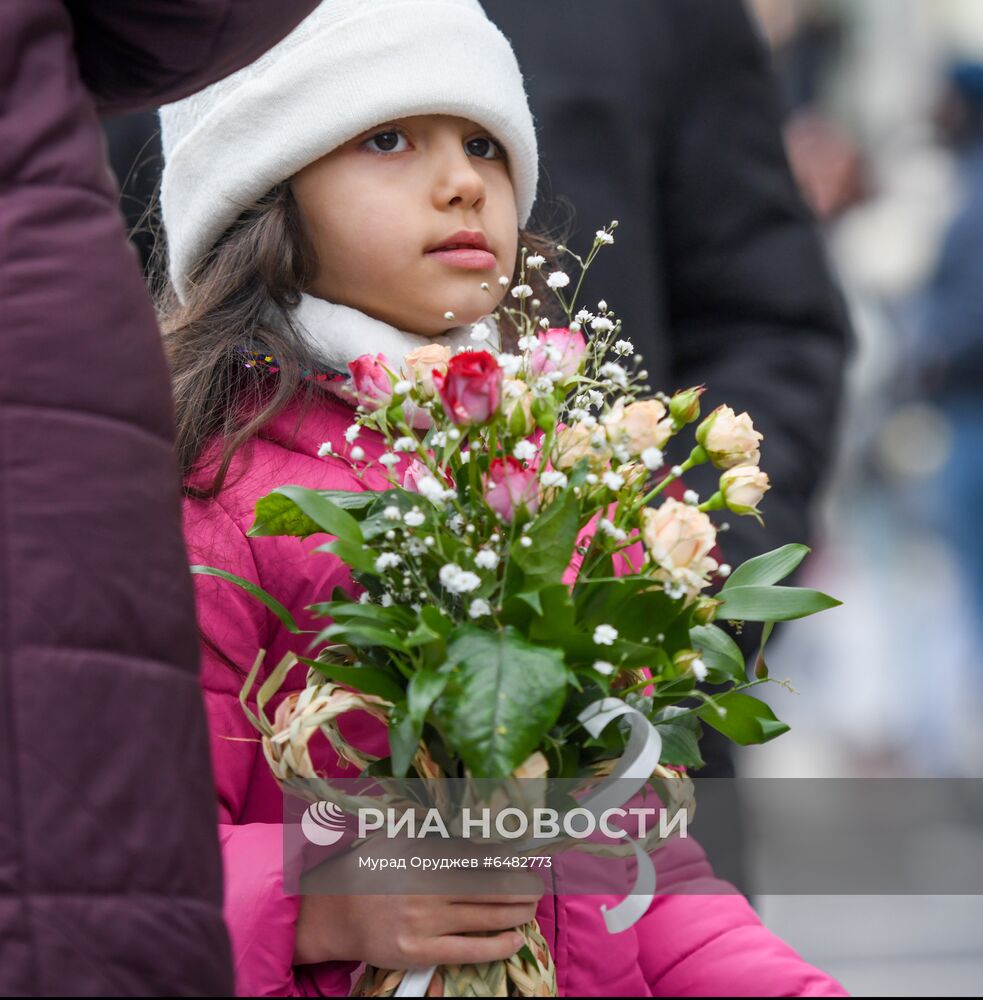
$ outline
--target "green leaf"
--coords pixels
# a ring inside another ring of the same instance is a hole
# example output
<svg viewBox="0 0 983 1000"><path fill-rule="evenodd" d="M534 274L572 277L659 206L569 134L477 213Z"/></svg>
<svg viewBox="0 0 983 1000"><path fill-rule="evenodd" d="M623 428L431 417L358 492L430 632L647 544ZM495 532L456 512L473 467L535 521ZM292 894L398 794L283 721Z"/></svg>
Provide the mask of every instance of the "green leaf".
<svg viewBox="0 0 983 1000"><path fill-rule="evenodd" d="M316 669L328 679L353 688L365 694L376 695L394 703L402 700L405 695L403 688L387 673L383 670L358 664L353 665L329 663L303 656L297 656L299 661Z"/></svg>
<svg viewBox="0 0 983 1000"><path fill-rule="evenodd" d="M720 717L712 705L705 704L694 713L708 724L741 745L761 744L771 740L789 730L789 726L778 719L767 704L747 694L732 691L715 698L717 704L726 709L726 716Z"/></svg>
<svg viewBox="0 0 983 1000"><path fill-rule="evenodd" d="M420 619L424 624L436 633L443 637L447 637L453 629L453 622L442 612L437 608L430 605L424 605L420 612Z"/></svg>
<svg viewBox="0 0 983 1000"><path fill-rule="evenodd" d="M804 617L840 605L840 601L818 591L805 588L751 585L722 590L716 596L724 602L718 612L718 618L747 621L783 621Z"/></svg>
<svg viewBox="0 0 983 1000"><path fill-rule="evenodd" d="M355 648L380 646L402 652L407 652L407 646L399 636L391 632L376 628L358 621L352 622L336 622L321 630L311 644L312 645L332 639L342 642Z"/></svg>
<svg viewBox="0 0 983 1000"><path fill-rule="evenodd" d="M385 627L399 626L411 627L416 619L411 611L395 603L387 607L369 602L363 603L347 601L327 601L306 606L307 610L317 617L331 617L337 620L361 619L371 621Z"/></svg>
<svg viewBox="0 0 983 1000"><path fill-rule="evenodd" d="M500 632L489 632L470 625L458 627L449 645L447 663L440 669L448 673L447 687L434 706L434 713L449 745L461 758L475 777L506 777L539 746L562 710L567 680L567 671L560 651L531 644L509 625Z"/></svg>
<svg viewBox="0 0 983 1000"><path fill-rule="evenodd" d="M732 637L716 625L698 625L690 628L690 638L693 645L701 650L701 658L711 672L726 675L723 679L730 678L741 684L747 680L746 667L742 651ZM719 683L720 679L711 677L711 682Z"/></svg>
<svg viewBox="0 0 983 1000"><path fill-rule="evenodd" d="M416 672L411 679L408 687L407 696L409 715L421 729L427 714L434 702L442 693L446 687L450 676L446 673L433 670L422 669Z"/></svg>
<svg viewBox="0 0 983 1000"><path fill-rule="evenodd" d="M394 777L400 778L406 775L413 757L419 745L420 735L413 721L409 716L405 716L395 725L390 726L388 732L392 773Z"/></svg>
<svg viewBox="0 0 983 1000"><path fill-rule="evenodd" d="M753 585L764 586L776 583L790 574L811 550L807 546L800 544L787 544L779 548L747 560L730 575L721 590L725 591L735 587Z"/></svg>
<svg viewBox="0 0 983 1000"><path fill-rule="evenodd" d="M325 492L294 485L286 485L277 488L257 502L254 523L246 534L251 536L290 535L306 536L320 532L326 532L353 544L360 544L364 540L358 522L352 515L326 496Z"/></svg>
<svg viewBox="0 0 983 1000"><path fill-rule="evenodd" d="M359 543L354 543L340 538L336 538L331 541L318 546L312 551L317 552L327 552L336 555L349 567L375 576L382 575L375 569L375 559L371 551Z"/></svg>
<svg viewBox="0 0 983 1000"><path fill-rule="evenodd" d="M288 610L279 602L263 589L243 578L223 570L208 566L198 565L189 566L191 574L215 576L235 584L265 605L292 634L301 634L306 631L300 628Z"/></svg>
<svg viewBox="0 0 983 1000"><path fill-rule="evenodd" d="M662 739L662 750L659 762L663 764L681 765L691 768L702 768L705 763L699 751L699 721L693 713L686 713L676 720L675 716L685 713L685 709L673 705L661 710L656 717L654 724Z"/></svg>
<svg viewBox="0 0 983 1000"><path fill-rule="evenodd" d="M532 545L525 547L517 543L512 547L511 560L524 571L525 581L524 589L535 590L546 584L559 580L571 561L575 542L579 529L579 500L568 490L540 516L532 524L526 535L532 539Z"/></svg>

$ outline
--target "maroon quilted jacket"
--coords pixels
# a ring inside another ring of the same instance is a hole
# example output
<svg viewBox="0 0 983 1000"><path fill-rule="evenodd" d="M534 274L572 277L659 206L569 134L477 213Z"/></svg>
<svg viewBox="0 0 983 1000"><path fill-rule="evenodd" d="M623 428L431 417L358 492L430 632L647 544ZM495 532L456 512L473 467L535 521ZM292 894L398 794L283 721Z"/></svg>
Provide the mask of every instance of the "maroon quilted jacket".
<svg viewBox="0 0 983 1000"><path fill-rule="evenodd" d="M310 0L1 0L0 5L0 688L0 995L226 995L232 987L228 940L221 916L221 871L215 831L215 799L200 692L194 602L181 533L179 479L173 449L173 416L165 360L134 252L126 245L97 115L149 108L184 95L240 67L288 32L315 4Z"/></svg>

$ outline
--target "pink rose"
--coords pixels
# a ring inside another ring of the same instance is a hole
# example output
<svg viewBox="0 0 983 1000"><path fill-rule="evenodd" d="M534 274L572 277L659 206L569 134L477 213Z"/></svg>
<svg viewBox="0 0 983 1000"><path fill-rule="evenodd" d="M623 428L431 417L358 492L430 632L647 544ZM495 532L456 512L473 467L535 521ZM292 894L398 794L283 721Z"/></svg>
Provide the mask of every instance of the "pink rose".
<svg viewBox="0 0 983 1000"><path fill-rule="evenodd" d="M425 464L417 458L413 458L406 467L402 483L404 489L411 492L420 492L419 487L420 481L425 477L432 478L432 474Z"/></svg>
<svg viewBox="0 0 983 1000"><path fill-rule="evenodd" d="M520 461L511 456L492 460L485 481L485 498L490 507L507 522L511 522L519 505L524 505L529 514L534 514L538 508L539 504L537 473L536 469L524 469Z"/></svg>
<svg viewBox="0 0 983 1000"><path fill-rule="evenodd" d="M537 335L538 344L531 352L529 362L531 375L537 376L559 370L567 379L578 372L582 360L586 352L586 341L580 332L572 332L566 328L550 328Z"/></svg>
<svg viewBox="0 0 983 1000"><path fill-rule="evenodd" d="M373 357L367 354L359 357L347 365L352 374L352 384L359 403L369 410L375 410L389 403L393 396L392 379L384 366L389 364L384 354L378 354Z"/></svg>
<svg viewBox="0 0 983 1000"><path fill-rule="evenodd" d="M456 425L482 424L488 422L495 413L500 401L503 373L495 359L488 351L468 351L453 356L448 363L445 373L435 368L432 373L433 382L439 394L445 410Z"/></svg>

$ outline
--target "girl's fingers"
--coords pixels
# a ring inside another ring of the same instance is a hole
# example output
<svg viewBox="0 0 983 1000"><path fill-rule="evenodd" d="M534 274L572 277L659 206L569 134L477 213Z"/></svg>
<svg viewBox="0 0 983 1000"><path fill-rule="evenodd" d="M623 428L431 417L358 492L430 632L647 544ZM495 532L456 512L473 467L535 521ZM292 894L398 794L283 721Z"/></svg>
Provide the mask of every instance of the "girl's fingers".
<svg viewBox="0 0 983 1000"><path fill-rule="evenodd" d="M517 952L524 942L520 934L514 931L504 931L491 936L464 936L448 935L437 938L428 943L426 949L431 958L431 964L441 965L452 964L473 964L505 960Z"/></svg>
<svg viewBox="0 0 983 1000"><path fill-rule="evenodd" d="M476 894L442 897L447 902L454 905L471 904L475 905L490 904L516 904L537 903L543 894L541 885L539 892L520 893Z"/></svg>
<svg viewBox="0 0 983 1000"><path fill-rule="evenodd" d="M494 932L516 928L533 919L536 913L536 902L516 904L501 904L489 905L483 902L472 904L457 904L449 908L442 909L432 925L432 933L436 936L447 934L459 934L469 932Z"/></svg>

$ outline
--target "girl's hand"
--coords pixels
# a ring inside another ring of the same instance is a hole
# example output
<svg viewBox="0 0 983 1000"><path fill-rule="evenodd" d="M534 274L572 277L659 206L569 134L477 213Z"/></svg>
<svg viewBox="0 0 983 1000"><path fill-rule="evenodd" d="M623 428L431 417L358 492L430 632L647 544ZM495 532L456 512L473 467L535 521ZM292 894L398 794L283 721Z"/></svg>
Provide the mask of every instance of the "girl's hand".
<svg viewBox="0 0 983 1000"><path fill-rule="evenodd" d="M506 959L518 951L524 941L514 929L533 919L544 887L538 877L539 890L523 894L458 896L438 895L303 895L296 931L294 964L306 964L334 960L358 960L383 969L406 969L448 964L473 964ZM483 936L470 936L475 932L484 932Z"/></svg>

